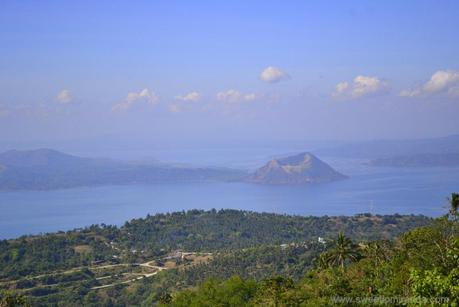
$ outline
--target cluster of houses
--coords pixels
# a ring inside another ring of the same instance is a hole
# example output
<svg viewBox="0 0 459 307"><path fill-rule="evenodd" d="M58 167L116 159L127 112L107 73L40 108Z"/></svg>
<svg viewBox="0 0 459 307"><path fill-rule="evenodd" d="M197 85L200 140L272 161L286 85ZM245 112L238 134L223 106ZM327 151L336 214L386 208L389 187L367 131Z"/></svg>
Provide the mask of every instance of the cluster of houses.
<svg viewBox="0 0 459 307"><path fill-rule="evenodd" d="M286 244L282 244L279 246L283 249L285 249L289 247L296 248L303 247L307 249L308 247L308 242L303 242L299 243L297 242L293 242L291 243ZM319 236L317 239L317 242L321 244L326 245L327 241L322 237Z"/></svg>

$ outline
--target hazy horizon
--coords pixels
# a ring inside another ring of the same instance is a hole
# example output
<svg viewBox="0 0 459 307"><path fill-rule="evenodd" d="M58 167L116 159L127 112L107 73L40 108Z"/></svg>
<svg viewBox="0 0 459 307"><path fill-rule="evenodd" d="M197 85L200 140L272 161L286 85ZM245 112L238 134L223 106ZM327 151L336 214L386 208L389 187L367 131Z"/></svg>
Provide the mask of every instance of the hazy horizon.
<svg viewBox="0 0 459 307"><path fill-rule="evenodd" d="M302 140L320 142L439 137L459 133L459 42L457 36L459 3L455 1L351 2L292 2L260 1L222 3L169 1L125 3L79 1L74 3L3 1L0 5L0 136L3 149L40 147L65 148L68 144L85 150L95 144L102 144L106 148L146 148L171 144L177 147L192 145L221 147L245 144L297 143Z"/></svg>

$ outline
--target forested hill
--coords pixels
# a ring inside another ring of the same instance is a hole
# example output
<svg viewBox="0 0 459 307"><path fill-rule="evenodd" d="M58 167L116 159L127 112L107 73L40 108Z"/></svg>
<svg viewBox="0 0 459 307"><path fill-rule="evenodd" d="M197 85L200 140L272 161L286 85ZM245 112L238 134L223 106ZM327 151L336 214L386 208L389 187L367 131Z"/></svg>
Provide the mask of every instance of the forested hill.
<svg viewBox="0 0 459 307"><path fill-rule="evenodd" d="M127 223L120 229L121 233L130 232L131 242L144 247L147 245L159 247L166 245L175 248L207 251L225 248L242 248L259 244L270 244L295 242L333 236L340 231L357 240L391 239L412 228L427 224L432 220L428 217L417 215L382 215L360 214L353 216L327 216L319 217L311 216L307 217L234 210L214 210L208 211L193 210L185 212L179 212L168 214L159 214L142 219L135 219Z"/></svg>
<svg viewBox="0 0 459 307"><path fill-rule="evenodd" d="M122 227L95 225L83 229L33 236L24 236L16 239L0 241L0 301L4 290L13 290L37 306L113 306L140 305L143 301L149 306L158 300L162 293L195 286L210 276L226 278L233 274L260 279L279 274L299 278L311 267L315 258L332 242L338 232L342 231L356 242L384 239L392 239L411 229L430 224L433 220L425 216L409 215L378 215L362 214L353 216L323 217L305 217L232 210L191 211L160 214L127 222ZM318 237L326 238L326 244L318 241Z"/></svg>
<svg viewBox="0 0 459 307"><path fill-rule="evenodd" d="M134 219L119 228L114 226L96 225L83 229L37 236L22 237L18 239L0 241L0 277L5 277L11 274L23 275L87 264L95 260L110 260L114 255L124 261L137 261L139 257L145 258L152 257L176 250L207 252L239 249L264 244L281 244L314 240L320 237L331 238L340 230L355 240L391 239L410 229L428 224L432 218L416 215L378 215L362 214L353 216L321 217L306 217L233 210L193 210L185 212L179 212L164 214L158 214L141 219ZM87 252L79 254L77 246L87 246ZM140 251L137 254L129 251Z"/></svg>
<svg viewBox="0 0 459 307"><path fill-rule="evenodd" d="M234 257L212 261L206 268L190 270L188 274L195 280L211 271L198 286L184 288L180 291L173 290L171 294L164 290L151 293L145 302L150 303L160 300L159 306L288 306L453 306L459 306L459 194L453 192L450 202L451 206L448 214L433 221L430 225L414 229L403 234L397 239L390 241L355 242L340 233L313 262L314 266L299 272L308 262L310 248L306 251L300 251L301 257L295 257L295 253L274 254L271 250L258 250L256 254L260 256L231 276L226 274L226 267L238 267L239 262L231 262ZM260 279L258 274L264 264L275 264L264 270L265 277ZM254 259L247 253L241 262L246 264L245 258ZM302 275L301 279L295 278Z"/></svg>

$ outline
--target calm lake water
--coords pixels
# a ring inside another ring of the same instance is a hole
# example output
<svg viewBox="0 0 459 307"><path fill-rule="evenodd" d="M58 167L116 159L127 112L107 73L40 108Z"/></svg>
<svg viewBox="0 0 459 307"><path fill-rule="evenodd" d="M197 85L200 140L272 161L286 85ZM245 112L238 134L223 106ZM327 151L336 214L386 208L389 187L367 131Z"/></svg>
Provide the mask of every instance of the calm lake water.
<svg viewBox="0 0 459 307"><path fill-rule="evenodd" d="M229 208L301 215L351 215L364 212L387 214L395 213L406 214L422 214L430 216L438 216L446 212L446 198L451 192L459 190L459 168L394 169L390 168L377 168L365 166L361 161L352 160L324 159L338 170L350 176L350 179L333 183L309 186L268 186L240 183L198 183L89 187L52 191L0 192L0 238L10 238L22 235L71 229L88 225L100 223L121 225L127 220L161 212L167 212L194 209Z"/></svg>

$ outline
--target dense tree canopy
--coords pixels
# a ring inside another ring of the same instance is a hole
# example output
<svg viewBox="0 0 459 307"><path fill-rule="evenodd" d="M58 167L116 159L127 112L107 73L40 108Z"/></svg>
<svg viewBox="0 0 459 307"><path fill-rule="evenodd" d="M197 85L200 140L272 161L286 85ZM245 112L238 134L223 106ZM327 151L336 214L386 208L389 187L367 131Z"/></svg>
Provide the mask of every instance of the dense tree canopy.
<svg viewBox="0 0 459 307"><path fill-rule="evenodd" d="M450 211L449 215L436 220L430 225L411 230L392 242L384 241L365 242L357 246L340 232L334 244L316 260L316 268L307 270L303 278L295 282L286 277L267 278L255 283L252 279L241 279L237 275L225 281L210 279L197 288L176 293L171 296L169 302L161 304L169 306L197 306L203 303L209 306L318 306L328 305L334 306L379 304L421 306L433 305L454 306L459 305L459 234L457 230L457 222L454 218L454 211ZM223 293L218 299L209 293ZM236 302L230 301L227 297L239 298Z"/></svg>

